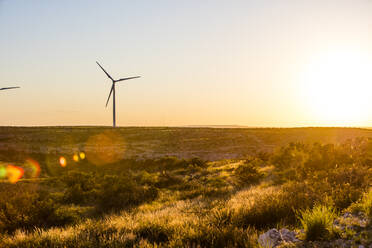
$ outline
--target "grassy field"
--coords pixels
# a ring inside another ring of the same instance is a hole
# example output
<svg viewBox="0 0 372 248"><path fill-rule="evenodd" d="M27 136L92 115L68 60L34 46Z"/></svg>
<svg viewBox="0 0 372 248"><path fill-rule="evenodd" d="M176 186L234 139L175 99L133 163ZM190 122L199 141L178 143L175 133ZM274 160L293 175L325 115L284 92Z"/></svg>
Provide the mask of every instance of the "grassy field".
<svg viewBox="0 0 372 248"><path fill-rule="evenodd" d="M10 175L3 177L0 186L0 247L258 247L257 239L260 234L272 228L286 228L298 231L302 247L324 247L318 242L351 239L354 246L372 244L372 230L370 226L372 215L372 195L369 190L372 185L372 130L347 128L246 129L190 128L96 128L70 127L29 128L1 127L0 132L0 168L6 168L11 164L16 168L22 168L24 175L15 183L9 183ZM328 223L347 212L360 212L369 221L363 230L335 229ZM40 172L34 169L40 165Z"/></svg>
<svg viewBox="0 0 372 248"><path fill-rule="evenodd" d="M372 129L344 128L238 128L188 128L166 127L129 127L115 129L115 134L121 139L114 144L124 151L123 158L153 158L167 156L173 156L181 158L189 158L198 157L205 160L214 161L224 159L231 159L244 158L260 151L271 152L276 148L294 142L312 143L316 142L325 143L341 143L349 139L360 137L372 137ZM105 127L42 127L38 128L14 127L0 127L0 159L5 160L11 158L10 154L16 153L19 157L34 153L45 155L52 153L72 153L78 149L85 149L89 144L89 140L113 129Z"/></svg>

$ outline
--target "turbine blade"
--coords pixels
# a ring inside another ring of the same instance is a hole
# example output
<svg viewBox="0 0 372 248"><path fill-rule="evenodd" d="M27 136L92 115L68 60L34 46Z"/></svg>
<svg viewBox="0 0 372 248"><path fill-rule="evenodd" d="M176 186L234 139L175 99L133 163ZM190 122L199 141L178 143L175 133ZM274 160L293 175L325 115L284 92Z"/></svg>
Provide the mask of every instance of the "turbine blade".
<svg viewBox="0 0 372 248"><path fill-rule="evenodd" d="M106 104L106 108L107 106L109 101L114 88L114 84L113 83L108 97Z"/></svg>
<svg viewBox="0 0 372 248"><path fill-rule="evenodd" d="M21 88L17 86L18 87L8 87L0 88L0 90L5 90L12 89Z"/></svg>
<svg viewBox="0 0 372 248"><path fill-rule="evenodd" d="M114 81L114 80L105 70L97 61L96 62L99 66L111 80Z"/></svg>
<svg viewBox="0 0 372 248"><path fill-rule="evenodd" d="M135 76L135 77L121 78L123 79L115 80L115 82L116 82L128 80L138 78L140 78L140 76Z"/></svg>

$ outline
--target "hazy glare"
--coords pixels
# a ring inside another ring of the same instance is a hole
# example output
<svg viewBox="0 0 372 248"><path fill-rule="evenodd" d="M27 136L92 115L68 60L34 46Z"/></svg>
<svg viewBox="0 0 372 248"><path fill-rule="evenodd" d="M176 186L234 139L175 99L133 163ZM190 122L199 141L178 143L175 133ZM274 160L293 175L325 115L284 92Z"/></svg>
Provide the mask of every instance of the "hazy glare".
<svg viewBox="0 0 372 248"><path fill-rule="evenodd" d="M370 66L372 59L372 1L310 1L290 0L231 1L201 0L177 1L172 0L146 1L41 1L0 0L0 87L17 85L20 89L0 92L0 125L112 125L111 103L105 110L105 103L112 84L94 62L98 60L112 76L118 78L141 75L141 79L119 83L117 89L117 125L225 125L234 124L254 126L372 126L372 71ZM347 73L341 89L336 81L345 76L341 70L348 71L349 63L357 66ZM311 65L326 61L324 66L316 67ZM318 95L324 98L317 100L319 89L327 90ZM347 61L336 65L332 61ZM319 81L308 82L309 78Z"/></svg>

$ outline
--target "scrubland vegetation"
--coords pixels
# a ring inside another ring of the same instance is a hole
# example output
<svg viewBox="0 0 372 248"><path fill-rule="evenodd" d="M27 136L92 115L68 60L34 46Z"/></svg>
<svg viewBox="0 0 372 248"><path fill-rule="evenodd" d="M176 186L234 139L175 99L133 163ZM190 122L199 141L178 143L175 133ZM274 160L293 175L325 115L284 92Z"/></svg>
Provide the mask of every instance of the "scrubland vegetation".
<svg viewBox="0 0 372 248"><path fill-rule="evenodd" d="M301 238L305 241L337 239L349 234L333 229L333 220L347 211L361 213L372 220L372 140L368 138L357 138L336 144L322 143L296 142L281 146L272 151L258 151L239 159L208 161L197 158L184 159L172 157L141 159L128 158L102 165L85 160L78 164L54 169L42 167L41 178L22 179L14 185L3 181L0 186L0 247L258 247L257 241L258 235L271 228L285 227L296 230L304 229ZM362 242L372 242L372 230L367 228Z"/></svg>

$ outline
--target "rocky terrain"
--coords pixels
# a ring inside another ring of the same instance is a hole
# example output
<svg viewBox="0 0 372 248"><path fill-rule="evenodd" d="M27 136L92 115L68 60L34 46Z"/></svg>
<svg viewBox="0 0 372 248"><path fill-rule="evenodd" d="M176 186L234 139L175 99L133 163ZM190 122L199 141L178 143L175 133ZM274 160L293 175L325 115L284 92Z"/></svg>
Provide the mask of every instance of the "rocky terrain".
<svg viewBox="0 0 372 248"><path fill-rule="evenodd" d="M261 246L266 248L283 247L317 247L330 248L334 247L341 248L350 248L354 247L361 248L372 248L372 224L363 212L356 213L346 212L344 214L334 220L333 224L333 228L336 235L333 240L304 241L304 231L303 229L291 231L285 228L278 230L275 228L269 230L258 237L258 242Z"/></svg>

